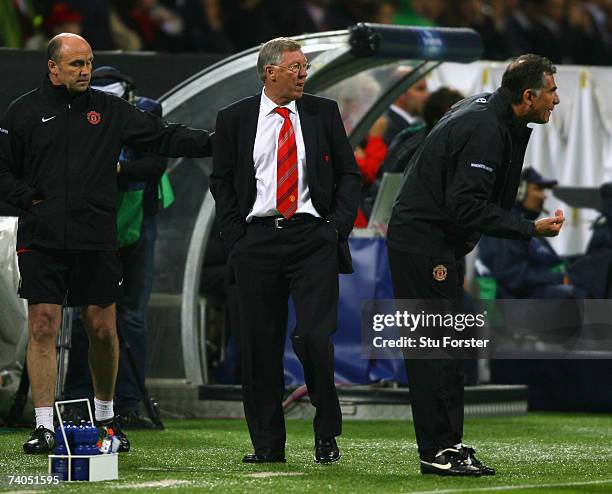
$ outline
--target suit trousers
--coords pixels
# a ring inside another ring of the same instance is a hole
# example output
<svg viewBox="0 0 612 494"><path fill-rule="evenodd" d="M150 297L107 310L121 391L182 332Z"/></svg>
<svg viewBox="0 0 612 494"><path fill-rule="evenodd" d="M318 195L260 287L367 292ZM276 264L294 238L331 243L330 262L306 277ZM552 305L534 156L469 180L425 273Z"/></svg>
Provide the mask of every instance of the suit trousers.
<svg viewBox="0 0 612 494"><path fill-rule="evenodd" d="M463 432L464 404L464 374L463 361L455 359L410 359L408 355L405 361L409 385L413 419L419 454L422 460L430 461L437 452L462 442ZM393 286L396 299L436 299L452 301L455 307L459 306L463 297L464 266L460 261L444 259L402 251L388 247L389 260ZM446 280L441 281L436 280L433 275L434 267L441 264L447 268Z"/></svg>
<svg viewBox="0 0 612 494"><path fill-rule="evenodd" d="M295 308L297 323L291 338L294 350L302 365L311 403L316 409L314 424L315 435L325 438L335 437L341 433L341 413L334 381L332 336L337 324L338 286L337 233L333 227L322 220L296 223L281 229L259 224L250 224L244 234L231 249L229 262L235 277L238 292L241 329L242 380L244 411L255 452L267 447L279 452L284 451L286 436L282 404L285 389L284 384L283 357L288 319L288 299L291 294Z"/></svg>

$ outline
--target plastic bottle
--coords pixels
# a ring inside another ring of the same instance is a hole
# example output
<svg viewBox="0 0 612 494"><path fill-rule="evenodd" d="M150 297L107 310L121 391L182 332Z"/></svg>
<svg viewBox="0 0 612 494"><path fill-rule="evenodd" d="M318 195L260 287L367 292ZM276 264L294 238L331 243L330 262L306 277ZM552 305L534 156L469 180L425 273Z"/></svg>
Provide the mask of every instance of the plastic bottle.
<svg viewBox="0 0 612 494"><path fill-rule="evenodd" d="M89 479L89 458L83 457L84 455L88 455L90 449L88 445L79 444L75 448L74 454L77 456L72 459L72 480L79 481L84 481Z"/></svg>
<svg viewBox="0 0 612 494"><path fill-rule="evenodd" d="M55 439L55 444L58 445L65 445L64 440L63 434L62 433L60 425L56 426L54 435Z"/></svg>
<svg viewBox="0 0 612 494"><path fill-rule="evenodd" d="M68 481L68 458L53 458L51 462L51 466L52 474L58 477L62 481ZM67 449L63 442L59 444L56 444L55 451L54 451L56 455L67 455Z"/></svg>
<svg viewBox="0 0 612 494"><path fill-rule="evenodd" d="M75 446L74 441L74 432L76 427L72 421L71 421L67 423L64 422L64 427L68 444L70 447L71 452L73 451Z"/></svg>

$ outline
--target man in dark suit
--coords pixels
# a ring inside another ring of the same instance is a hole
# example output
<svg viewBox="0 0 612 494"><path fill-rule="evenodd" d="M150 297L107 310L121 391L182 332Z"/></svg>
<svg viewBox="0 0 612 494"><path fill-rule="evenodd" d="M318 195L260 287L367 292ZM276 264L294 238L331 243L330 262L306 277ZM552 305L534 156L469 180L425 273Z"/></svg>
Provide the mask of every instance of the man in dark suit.
<svg viewBox="0 0 612 494"><path fill-rule="evenodd" d="M211 192L215 198L221 233L230 250L228 262L237 285L240 312L244 410L255 452L242 458L249 463L284 462L286 436L282 404L284 389L283 358L289 295L294 299L297 323L292 338L293 347L304 368L305 380L312 404L316 409L314 421L315 443L315 462L324 463L336 461L341 456L335 439L341 432L341 413L334 383L332 334L337 323L338 273L353 272L347 240L356 216L361 180L336 102L302 93L309 65L297 42L287 38L278 38L263 44L256 67L265 87L262 93L242 100L220 111L217 117L213 171L210 181Z"/></svg>
<svg viewBox="0 0 612 494"><path fill-rule="evenodd" d="M426 79L422 77L400 95L389 108L388 112L386 113L387 127L383 137L386 145L389 146L398 133L406 128L419 123L423 123L423 114L424 106L429 96L429 92ZM396 71L403 76L412 69L405 67L400 67Z"/></svg>

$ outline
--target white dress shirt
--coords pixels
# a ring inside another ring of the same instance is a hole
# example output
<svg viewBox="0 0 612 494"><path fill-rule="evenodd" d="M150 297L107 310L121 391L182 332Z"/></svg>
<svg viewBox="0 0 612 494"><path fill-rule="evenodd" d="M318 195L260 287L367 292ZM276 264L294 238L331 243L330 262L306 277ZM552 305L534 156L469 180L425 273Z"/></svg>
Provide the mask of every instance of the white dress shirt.
<svg viewBox="0 0 612 494"><path fill-rule="evenodd" d="M390 105L390 110L394 111L395 113L399 115L410 125L412 125L416 123L423 122L422 118L413 115L407 112L398 106L394 104Z"/></svg>
<svg viewBox="0 0 612 494"><path fill-rule="evenodd" d="M266 96L264 90L261 95L260 107L253 153L257 195L252 209L245 220L249 223L253 217L278 216L279 212L276 207L277 159L278 138L284 120L282 116L273 111L279 106ZM297 213L307 213L317 217L321 217L312 203L307 182L305 147L295 100L283 106L289 110L296 140L298 164L298 206Z"/></svg>

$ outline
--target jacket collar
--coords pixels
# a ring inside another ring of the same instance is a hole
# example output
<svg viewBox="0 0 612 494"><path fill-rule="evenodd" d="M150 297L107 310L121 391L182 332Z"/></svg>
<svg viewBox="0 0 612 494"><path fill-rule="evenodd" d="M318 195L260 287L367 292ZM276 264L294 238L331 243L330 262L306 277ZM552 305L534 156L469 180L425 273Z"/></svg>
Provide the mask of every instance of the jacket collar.
<svg viewBox="0 0 612 494"><path fill-rule="evenodd" d="M316 111L308 99L308 96L295 100L295 107L298 113L304 142L306 157L306 167L308 171L316 164L316 150L318 145ZM247 144L244 148L244 158L246 163L252 163L252 156L255 140L262 93L261 92L250 98L249 105L244 117L242 125L244 125L244 137Z"/></svg>
<svg viewBox="0 0 612 494"><path fill-rule="evenodd" d="M501 88L498 88L491 96L488 103L493 107L494 111L507 123L510 128L517 129L526 127L526 123L522 122L513 112L510 102L502 92Z"/></svg>
<svg viewBox="0 0 612 494"><path fill-rule="evenodd" d="M71 94L64 85L53 85L50 80L48 74L43 77L42 90L43 94L54 101L67 104L72 104L78 108L83 107L89 102L91 90L88 88L84 93L75 95Z"/></svg>

